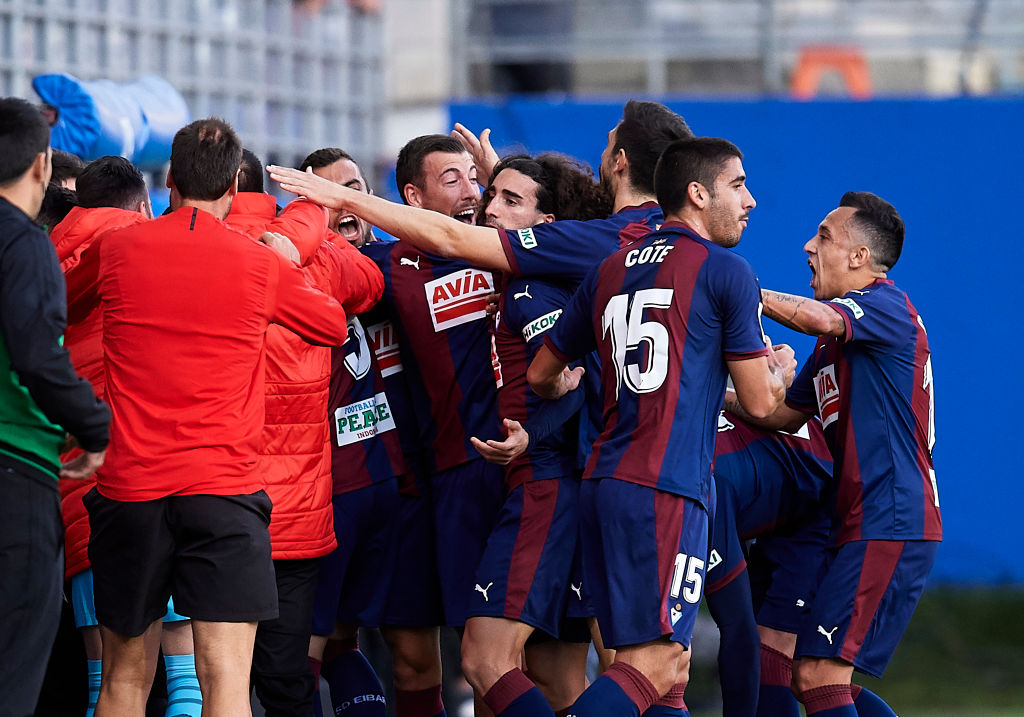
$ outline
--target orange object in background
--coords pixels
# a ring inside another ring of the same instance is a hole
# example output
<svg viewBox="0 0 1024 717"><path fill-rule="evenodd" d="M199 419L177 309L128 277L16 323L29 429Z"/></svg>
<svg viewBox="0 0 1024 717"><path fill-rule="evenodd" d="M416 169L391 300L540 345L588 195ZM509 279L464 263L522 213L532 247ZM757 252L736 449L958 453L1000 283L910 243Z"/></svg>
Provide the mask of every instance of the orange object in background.
<svg viewBox="0 0 1024 717"><path fill-rule="evenodd" d="M810 99L815 95L823 75L830 71L838 72L843 79L851 97L858 99L869 99L872 94L870 74L865 57L859 48L843 46L824 45L820 46L806 46L801 51L791 79L791 94L800 99Z"/></svg>

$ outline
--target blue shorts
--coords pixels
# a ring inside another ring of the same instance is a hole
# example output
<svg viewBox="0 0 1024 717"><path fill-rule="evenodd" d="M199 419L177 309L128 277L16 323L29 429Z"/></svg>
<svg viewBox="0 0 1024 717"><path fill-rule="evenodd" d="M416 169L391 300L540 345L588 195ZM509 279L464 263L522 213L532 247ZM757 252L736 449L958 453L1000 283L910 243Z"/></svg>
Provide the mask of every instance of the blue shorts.
<svg viewBox="0 0 1024 717"><path fill-rule="evenodd" d="M578 511L579 481L573 478L530 481L514 489L506 499L480 561L468 613L469 617L502 617L523 622L551 635L558 635L562 616L566 610L573 559L578 535Z"/></svg>
<svg viewBox="0 0 1024 717"><path fill-rule="evenodd" d="M314 599L312 634L330 636L337 622L367 627L379 627L390 587L397 548L399 498L397 478L391 479L333 497L333 521L338 547L321 560L319 578Z"/></svg>
<svg viewBox="0 0 1024 717"><path fill-rule="evenodd" d="M940 544L936 541L897 541L865 540L846 543L831 552L810 613L798 633L795 658L814 657L839 659L852 664L859 671L880 679L907 626L919 600Z"/></svg>
<svg viewBox="0 0 1024 717"><path fill-rule="evenodd" d="M478 566L505 499L504 471L501 466L479 459L434 474L431 479L438 572L446 626L462 627L468 615L471 599L474 595Z"/></svg>
<svg viewBox="0 0 1024 717"><path fill-rule="evenodd" d="M596 616L592 600L587 585L584 584L583 575L582 549L579 538L577 539L570 576L568 602L565 617L569 619L581 619L585 620Z"/></svg>
<svg viewBox="0 0 1024 717"><path fill-rule="evenodd" d="M443 624L444 618L434 539L434 527L428 477L419 473L415 478L416 494L403 492L400 496L397 515L397 550L391 583L382 618L382 625L404 627L431 627Z"/></svg>
<svg viewBox="0 0 1024 717"><path fill-rule="evenodd" d="M98 625L95 608L93 581L93 572L90 568L71 577L72 594L71 598L76 627L80 628ZM166 615L161 619L166 623L186 621L190 619L174 612L173 595L168 601Z"/></svg>
<svg viewBox="0 0 1024 717"><path fill-rule="evenodd" d="M814 599L830 540L830 518L823 509L816 518L787 535L767 535L758 538L749 551L748 572L757 623L768 628L794 634L798 633Z"/></svg>
<svg viewBox="0 0 1024 717"><path fill-rule="evenodd" d="M746 556L739 532L737 511L739 504L739 498L736 493L736 487L728 481L716 476L712 482L715 497L710 534L710 546L706 568L707 574L706 594L712 593L724 587L741 575L746 567Z"/></svg>
<svg viewBox="0 0 1024 717"><path fill-rule="evenodd" d="M700 504L688 498L612 478L584 480L580 492L581 536L585 580L588 585L605 646L611 648L640 644L666 637L688 648L702 595L708 539L708 514Z"/></svg>

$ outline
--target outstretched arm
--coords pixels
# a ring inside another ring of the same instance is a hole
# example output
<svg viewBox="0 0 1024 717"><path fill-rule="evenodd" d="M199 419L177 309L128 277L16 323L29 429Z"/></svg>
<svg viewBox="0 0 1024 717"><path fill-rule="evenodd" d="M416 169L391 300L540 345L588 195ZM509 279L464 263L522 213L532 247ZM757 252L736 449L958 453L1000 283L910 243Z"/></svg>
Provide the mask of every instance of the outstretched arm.
<svg viewBox="0 0 1024 717"><path fill-rule="evenodd" d="M267 168L270 176L286 190L305 197L319 204L336 210L352 212L366 221L422 250L442 256L459 258L475 266L506 272L511 271L498 231L489 227L469 226L440 213L396 203L334 183L308 172L271 165Z"/></svg>
<svg viewBox="0 0 1024 717"><path fill-rule="evenodd" d="M841 314L824 302L805 297L762 289L761 294L764 311L764 315L796 331L806 334L818 336L843 336L845 332L845 324Z"/></svg>

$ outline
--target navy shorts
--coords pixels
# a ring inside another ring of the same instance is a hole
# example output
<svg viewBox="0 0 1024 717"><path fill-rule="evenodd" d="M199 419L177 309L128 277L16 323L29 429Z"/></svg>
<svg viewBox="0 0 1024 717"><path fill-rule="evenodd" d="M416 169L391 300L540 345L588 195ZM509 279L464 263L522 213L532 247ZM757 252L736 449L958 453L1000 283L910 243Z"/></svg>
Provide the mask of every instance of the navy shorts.
<svg viewBox="0 0 1024 717"><path fill-rule="evenodd" d="M708 514L700 504L688 498L612 478L584 480L580 492L581 535L585 581L588 586L605 646L611 648L640 644L666 637L688 648L703 591L708 540Z"/></svg>
<svg viewBox="0 0 1024 717"><path fill-rule="evenodd" d="M508 495L480 562L468 613L469 617L502 617L523 622L551 635L558 635L562 616L566 610L573 559L578 535L578 513L579 481L573 478L530 481L516 488Z"/></svg>
<svg viewBox="0 0 1024 717"><path fill-rule="evenodd" d="M816 518L787 535L767 535L758 538L751 547L748 560L748 570L757 623L768 628L794 634L798 633L814 599L830 540L830 518L823 509Z"/></svg>
<svg viewBox="0 0 1024 717"><path fill-rule="evenodd" d="M318 635L331 635L336 621L368 628L380 625L391 582L398 541L398 526L399 496L397 479L392 478L357 490L334 496L332 500L334 529L338 547L322 559L314 601L312 633Z"/></svg>
<svg viewBox="0 0 1024 717"><path fill-rule="evenodd" d="M431 480L438 570L446 626L462 627L469 614L470 603L475 591L477 569L506 496L503 467L478 459L434 474Z"/></svg>
<svg viewBox="0 0 1024 717"><path fill-rule="evenodd" d="M795 658L815 657L839 659L852 664L858 671L880 678L907 626L919 600L935 558L939 543L935 541L896 541L867 540L845 543L831 553L811 610L798 633Z"/></svg>
<svg viewBox="0 0 1024 717"><path fill-rule="evenodd" d="M739 501L735 487L728 481L717 478L711 483L715 490L713 517L710 532L710 546L707 564L707 584L704 593L712 593L724 587L741 575L746 567L746 557L742 541L739 534L737 508Z"/></svg>
<svg viewBox="0 0 1024 717"><path fill-rule="evenodd" d="M417 474L415 481L416 490L401 492L397 515L397 550L391 582L382 619L382 625L404 627L431 627L443 624L444 618L436 556L432 504L429 491L429 478L424 474Z"/></svg>

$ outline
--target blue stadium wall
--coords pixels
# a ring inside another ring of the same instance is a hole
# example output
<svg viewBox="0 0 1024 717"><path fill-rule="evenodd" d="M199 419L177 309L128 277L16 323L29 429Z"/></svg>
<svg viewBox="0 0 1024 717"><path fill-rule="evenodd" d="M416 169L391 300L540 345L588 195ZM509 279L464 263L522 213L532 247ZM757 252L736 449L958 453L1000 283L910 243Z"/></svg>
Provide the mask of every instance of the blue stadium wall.
<svg viewBox="0 0 1024 717"><path fill-rule="evenodd" d="M906 220L907 236L902 258L889 277L908 292L925 321L931 343L936 390L936 465L945 536L932 577L935 581L980 584L1024 583L1024 470L1017 449L1024 446L1016 427L1021 422L1024 345L1016 313L1024 293L1024 241L1021 212L1024 208L1024 98L989 99L842 101L666 101L687 119L695 133L729 138L744 151L748 184L758 204L738 251L752 263L764 287L809 295L809 274L802 246L845 190L870 190L893 202ZM621 100L581 102L512 99L496 103L462 101L450 105L450 117L477 131L489 126L498 152L559 150L598 165L608 131L621 118ZM792 342L801 361L814 343L766 320L772 340Z"/></svg>

